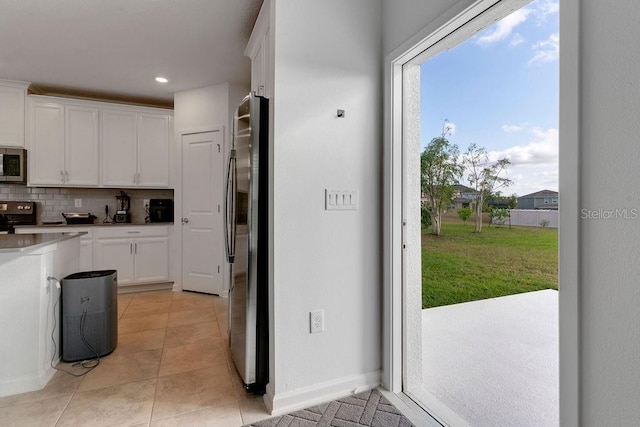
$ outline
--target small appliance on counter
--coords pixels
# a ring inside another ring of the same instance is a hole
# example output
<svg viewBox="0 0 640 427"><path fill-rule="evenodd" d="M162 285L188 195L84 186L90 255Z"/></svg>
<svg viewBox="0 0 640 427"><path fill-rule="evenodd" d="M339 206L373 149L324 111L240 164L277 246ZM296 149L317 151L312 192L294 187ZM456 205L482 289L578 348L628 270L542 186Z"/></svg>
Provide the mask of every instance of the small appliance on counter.
<svg viewBox="0 0 640 427"><path fill-rule="evenodd" d="M151 223L174 222L174 214L173 199L149 199L149 219Z"/></svg>
<svg viewBox="0 0 640 427"><path fill-rule="evenodd" d="M0 233L15 233L14 227L18 225L36 225L36 203L32 201L0 201Z"/></svg>
<svg viewBox="0 0 640 427"><path fill-rule="evenodd" d="M116 208L116 212L113 219L115 223L131 223L130 208L130 196L125 193L124 191L120 191L120 195L116 197L117 201Z"/></svg>
<svg viewBox="0 0 640 427"><path fill-rule="evenodd" d="M85 213L62 213L62 215L65 219L67 224L69 225L92 224L97 217L87 212Z"/></svg>

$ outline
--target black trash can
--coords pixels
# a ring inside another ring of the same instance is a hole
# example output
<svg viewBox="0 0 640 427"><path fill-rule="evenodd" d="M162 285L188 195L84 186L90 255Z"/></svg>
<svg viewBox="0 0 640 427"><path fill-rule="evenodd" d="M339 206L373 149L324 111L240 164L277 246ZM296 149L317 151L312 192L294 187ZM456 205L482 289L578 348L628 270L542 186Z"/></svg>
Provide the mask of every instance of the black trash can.
<svg viewBox="0 0 640 427"><path fill-rule="evenodd" d="M117 347L117 270L103 270L76 273L63 278L61 285L62 294L61 315L61 324L62 340L61 349L62 359L67 362L91 359L109 354Z"/></svg>

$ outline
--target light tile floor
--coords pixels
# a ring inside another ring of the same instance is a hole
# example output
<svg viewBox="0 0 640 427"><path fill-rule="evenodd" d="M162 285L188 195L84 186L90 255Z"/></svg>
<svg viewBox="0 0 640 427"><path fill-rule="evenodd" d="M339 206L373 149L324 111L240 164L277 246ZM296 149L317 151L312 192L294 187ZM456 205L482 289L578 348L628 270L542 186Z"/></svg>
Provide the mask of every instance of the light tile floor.
<svg viewBox="0 0 640 427"><path fill-rule="evenodd" d="M0 398L0 426L172 426L197 425L233 427L258 421L269 417L262 399L244 391L241 380L229 355L227 333L227 299L209 295L185 292L157 291L118 295L118 344L115 352L100 359L100 365L84 377L75 377L58 371L43 390ZM61 367L77 373L82 369L62 362Z"/></svg>

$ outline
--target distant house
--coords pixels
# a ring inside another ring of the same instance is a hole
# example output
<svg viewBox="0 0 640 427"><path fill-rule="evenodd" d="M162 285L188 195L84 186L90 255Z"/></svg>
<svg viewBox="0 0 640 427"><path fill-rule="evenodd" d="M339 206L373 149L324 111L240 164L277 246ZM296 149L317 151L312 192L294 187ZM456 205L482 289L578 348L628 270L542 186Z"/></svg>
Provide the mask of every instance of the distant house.
<svg viewBox="0 0 640 427"><path fill-rule="evenodd" d="M453 209L457 209L465 207L474 208L477 192L473 189L460 184L455 184L450 206L449 204L449 208ZM430 199L428 195L422 192L421 199L422 203L429 203Z"/></svg>
<svg viewBox="0 0 640 427"><path fill-rule="evenodd" d="M543 190L523 196L517 198L517 209L541 209L558 210L558 200L559 192L548 190Z"/></svg>
<svg viewBox="0 0 640 427"><path fill-rule="evenodd" d="M478 194L476 190L461 184L455 184L454 187L454 191L452 199L452 207L456 209L463 208L473 208Z"/></svg>

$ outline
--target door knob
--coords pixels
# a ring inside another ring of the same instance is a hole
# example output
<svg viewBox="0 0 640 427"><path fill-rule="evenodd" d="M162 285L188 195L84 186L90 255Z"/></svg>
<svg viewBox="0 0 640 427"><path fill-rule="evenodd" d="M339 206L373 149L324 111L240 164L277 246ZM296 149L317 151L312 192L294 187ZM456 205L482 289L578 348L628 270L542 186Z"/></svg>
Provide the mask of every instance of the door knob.
<svg viewBox="0 0 640 427"><path fill-rule="evenodd" d="M182 218L182 223L185 224L189 222L189 219L187 218Z"/></svg>

